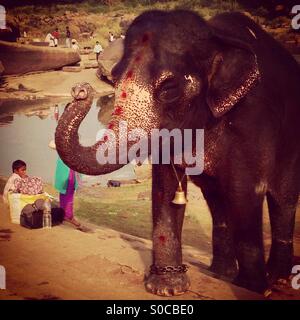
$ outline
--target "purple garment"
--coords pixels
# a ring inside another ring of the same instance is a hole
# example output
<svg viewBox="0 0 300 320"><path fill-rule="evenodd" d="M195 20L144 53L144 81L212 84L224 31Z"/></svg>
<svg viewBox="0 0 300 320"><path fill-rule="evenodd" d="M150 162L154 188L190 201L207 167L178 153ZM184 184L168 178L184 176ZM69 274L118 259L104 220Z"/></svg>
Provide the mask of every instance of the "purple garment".
<svg viewBox="0 0 300 320"><path fill-rule="evenodd" d="M73 205L75 186L75 173L74 171L70 169L66 194L64 194L60 193L60 207L64 209L65 213L65 214L64 218L71 219L73 218Z"/></svg>

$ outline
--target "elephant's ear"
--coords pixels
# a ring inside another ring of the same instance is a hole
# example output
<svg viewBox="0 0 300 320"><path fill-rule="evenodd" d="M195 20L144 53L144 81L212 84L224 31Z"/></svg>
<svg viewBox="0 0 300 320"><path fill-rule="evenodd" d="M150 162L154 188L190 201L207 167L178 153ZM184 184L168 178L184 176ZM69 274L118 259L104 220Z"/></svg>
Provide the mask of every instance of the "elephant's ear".
<svg viewBox="0 0 300 320"><path fill-rule="evenodd" d="M221 49L213 57L208 76L208 83L207 102L214 116L219 117L227 112L242 98L247 94L256 83L260 77L256 56L249 46L241 41L229 37L219 36L217 34L216 38L221 44Z"/></svg>

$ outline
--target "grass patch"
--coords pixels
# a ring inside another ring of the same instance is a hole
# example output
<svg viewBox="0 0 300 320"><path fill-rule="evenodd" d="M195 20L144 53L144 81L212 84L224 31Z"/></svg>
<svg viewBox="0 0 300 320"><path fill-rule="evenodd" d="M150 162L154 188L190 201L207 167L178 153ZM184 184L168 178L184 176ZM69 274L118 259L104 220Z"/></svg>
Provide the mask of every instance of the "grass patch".
<svg viewBox="0 0 300 320"><path fill-rule="evenodd" d="M151 181L134 185L123 186L119 188L106 188L102 187L86 188L82 189L77 195L75 199L75 216L100 226L104 226L113 229L117 231L126 233L146 239L152 239L152 224L151 201L148 197L146 200L138 200L139 193L143 193L150 194L151 186ZM186 216L183 228L183 243L189 245L200 248L209 252L210 250L210 234L208 235L205 229L202 229L199 221L192 216Z"/></svg>
<svg viewBox="0 0 300 320"><path fill-rule="evenodd" d="M114 203L101 203L101 199L97 201L94 197L89 199L79 199L78 204L78 208L76 211L77 216L98 225L108 227L121 232L127 233L144 238L149 239L151 238L152 227L151 222L151 206L150 201L139 201L121 200Z"/></svg>

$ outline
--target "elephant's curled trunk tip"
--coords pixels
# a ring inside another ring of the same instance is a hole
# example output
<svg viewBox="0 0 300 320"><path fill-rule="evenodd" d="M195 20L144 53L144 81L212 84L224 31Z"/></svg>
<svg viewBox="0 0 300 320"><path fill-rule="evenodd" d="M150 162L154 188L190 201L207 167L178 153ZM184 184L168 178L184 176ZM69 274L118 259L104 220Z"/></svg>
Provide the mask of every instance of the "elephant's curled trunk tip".
<svg viewBox="0 0 300 320"><path fill-rule="evenodd" d="M71 92L72 97L76 100L84 100L93 95L95 91L92 86L88 83L78 83L72 87Z"/></svg>

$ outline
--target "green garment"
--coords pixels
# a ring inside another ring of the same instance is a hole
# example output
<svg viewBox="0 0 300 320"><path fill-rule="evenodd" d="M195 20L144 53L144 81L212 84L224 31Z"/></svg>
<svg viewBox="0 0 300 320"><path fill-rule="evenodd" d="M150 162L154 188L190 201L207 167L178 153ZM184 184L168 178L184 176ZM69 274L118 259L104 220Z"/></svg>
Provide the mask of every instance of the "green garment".
<svg viewBox="0 0 300 320"><path fill-rule="evenodd" d="M67 190L70 168L58 157L56 165L55 180L54 186L56 190L63 194L66 194ZM75 174L74 180L75 178L75 191L78 187L78 182Z"/></svg>

